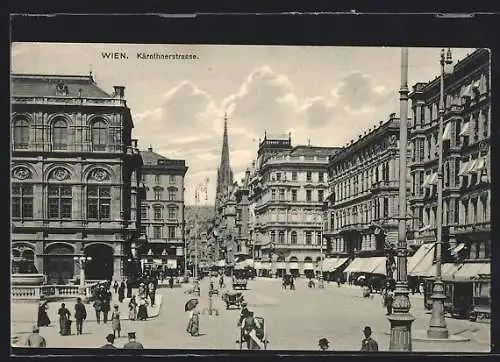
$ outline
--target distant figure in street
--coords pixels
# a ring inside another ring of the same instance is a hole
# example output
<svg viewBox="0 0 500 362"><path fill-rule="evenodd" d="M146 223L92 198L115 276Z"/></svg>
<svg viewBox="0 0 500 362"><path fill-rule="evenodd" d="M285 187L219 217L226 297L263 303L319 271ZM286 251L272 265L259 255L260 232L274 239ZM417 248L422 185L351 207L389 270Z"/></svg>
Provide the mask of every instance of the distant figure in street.
<svg viewBox="0 0 500 362"><path fill-rule="evenodd" d="M378 344L375 340L371 338L372 331L370 327L366 326L363 331L365 337L362 341L362 345L361 350L363 352L378 352Z"/></svg>
<svg viewBox="0 0 500 362"><path fill-rule="evenodd" d="M147 301L143 298L141 298L139 302L137 317L138 320L143 321L147 320L148 316L147 309Z"/></svg>
<svg viewBox="0 0 500 362"><path fill-rule="evenodd" d="M120 303L122 303L125 297L125 289L126 287L124 282L121 282L119 287L118 290L118 299Z"/></svg>
<svg viewBox="0 0 500 362"><path fill-rule="evenodd" d="M26 347L35 348L45 348L46 346L46 342L45 338L40 335L39 332L39 327L37 326L33 326L32 333L27 338L25 344Z"/></svg>
<svg viewBox="0 0 500 362"><path fill-rule="evenodd" d="M119 306L118 305L114 305L114 310L111 317L112 326L113 334L114 336L119 338L120 336L121 327L120 318Z"/></svg>
<svg viewBox="0 0 500 362"><path fill-rule="evenodd" d="M249 312L249 311L247 307L247 304L248 303L244 302L241 304L242 308L240 313L240 317L237 325L240 327L243 321L247 316Z"/></svg>
<svg viewBox="0 0 500 362"><path fill-rule="evenodd" d="M152 306L156 305L155 304L156 288L153 282L152 281L149 285L149 296L151 303Z"/></svg>
<svg viewBox="0 0 500 362"><path fill-rule="evenodd" d="M328 350L329 346L329 342L327 338L321 338L318 343L318 345L322 351L324 351Z"/></svg>
<svg viewBox="0 0 500 362"><path fill-rule="evenodd" d="M61 306L58 311L59 319L60 330L59 333L64 336L72 334L71 333L70 328L68 328L68 323L70 326L70 319L69 319L71 315L68 309L66 308L65 303L62 303Z"/></svg>
<svg viewBox="0 0 500 362"><path fill-rule="evenodd" d="M132 296L132 281L129 279L127 279L126 282L127 294L127 298L131 298Z"/></svg>
<svg viewBox="0 0 500 362"><path fill-rule="evenodd" d="M119 285L117 280L115 280L113 284L113 287L115 294L117 293Z"/></svg>
<svg viewBox="0 0 500 362"><path fill-rule="evenodd" d="M170 276L169 279L169 287L172 288L174 287L174 281L173 276Z"/></svg>
<svg viewBox="0 0 500 362"><path fill-rule="evenodd" d="M386 287L383 293L383 297L384 305L386 308L386 315L388 315L392 314L392 308L394 295L392 290L388 287Z"/></svg>
<svg viewBox="0 0 500 362"><path fill-rule="evenodd" d="M51 325L49 324L51 323L47 313L48 308L48 302L42 294L40 297L40 301L38 307L38 318L37 323L38 327L43 327Z"/></svg>
<svg viewBox="0 0 500 362"><path fill-rule="evenodd" d="M130 300L128 307L129 307L129 320L135 320L137 316L137 304L135 294Z"/></svg>
<svg viewBox="0 0 500 362"><path fill-rule="evenodd" d="M75 305L75 316L77 336L82 334L83 321L86 319L87 315L86 309L84 303L83 305L82 300L79 296L77 299L77 303Z"/></svg>
<svg viewBox="0 0 500 362"><path fill-rule="evenodd" d="M116 349L116 348L113 343L114 343L115 338L113 334L108 334L106 337L106 344L105 344L99 348L106 349Z"/></svg>
<svg viewBox="0 0 500 362"><path fill-rule="evenodd" d="M96 315L97 323L100 324L101 315L102 309L102 301L98 296L97 299L94 301L93 306Z"/></svg>
<svg viewBox="0 0 500 362"><path fill-rule="evenodd" d="M104 291L103 296L101 309L103 313L103 323L106 324L108 320L108 316L110 309L111 296L111 292L107 291Z"/></svg>
<svg viewBox="0 0 500 362"><path fill-rule="evenodd" d="M128 334L129 342L128 342L122 347L125 349L144 349L144 348L142 344L136 341L136 336L135 332L129 332Z"/></svg>
<svg viewBox="0 0 500 362"><path fill-rule="evenodd" d="M419 292L420 294L424 294L424 283L420 283L419 286Z"/></svg>
<svg viewBox="0 0 500 362"><path fill-rule="evenodd" d="M242 336L244 341L246 341L248 350L259 350L260 348L259 344L254 339L252 335L252 331L256 331L256 330L261 328L260 324L254 317L254 312L249 311L246 316L243 322L242 327ZM257 336L256 332L255 334L256 338Z"/></svg>
<svg viewBox="0 0 500 362"><path fill-rule="evenodd" d="M219 279L219 287L221 290L224 286L224 277L222 274Z"/></svg>

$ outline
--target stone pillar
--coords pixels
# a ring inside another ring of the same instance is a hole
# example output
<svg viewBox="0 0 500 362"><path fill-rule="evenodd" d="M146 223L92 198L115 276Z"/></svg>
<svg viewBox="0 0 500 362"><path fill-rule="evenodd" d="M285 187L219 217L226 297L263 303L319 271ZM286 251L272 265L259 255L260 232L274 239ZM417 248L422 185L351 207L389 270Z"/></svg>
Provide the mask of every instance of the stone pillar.
<svg viewBox="0 0 500 362"><path fill-rule="evenodd" d="M36 235L35 248L34 253L35 251L35 266L39 274L44 274L44 232L37 232Z"/></svg>
<svg viewBox="0 0 500 362"><path fill-rule="evenodd" d="M122 249L122 245L120 242L116 242L114 246L113 270L113 279L119 280L123 279L123 270L122 253L123 255Z"/></svg>

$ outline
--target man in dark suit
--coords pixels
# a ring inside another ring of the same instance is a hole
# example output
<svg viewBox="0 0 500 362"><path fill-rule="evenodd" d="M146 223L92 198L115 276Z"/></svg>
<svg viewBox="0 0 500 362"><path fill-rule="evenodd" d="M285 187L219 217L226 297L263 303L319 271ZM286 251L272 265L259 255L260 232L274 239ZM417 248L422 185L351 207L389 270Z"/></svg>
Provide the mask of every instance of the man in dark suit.
<svg viewBox="0 0 500 362"><path fill-rule="evenodd" d="M115 349L117 348L113 345L115 338L116 337L112 334L108 334L106 337L106 339L107 343L100 348L105 349Z"/></svg>
<svg viewBox="0 0 500 362"><path fill-rule="evenodd" d="M365 337L362 341L362 344L361 351L366 352L378 352L378 344L375 340L371 338L372 331L370 327L366 325L363 332Z"/></svg>
<svg viewBox="0 0 500 362"><path fill-rule="evenodd" d="M87 314L85 306L82 302L81 298L79 297L77 298L77 302L75 305L75 315L76 325L77 335L81 335L82 334L82 330L83 322L86 318Z"/></svg>
<svg viewBox="0 0 500 362"><path fill-rule="evenodd" d="M135 332L129 332L128 334L129 342L126 343L123 348L126 349L144 349L143 345L135 340L136 337Z"/></svg>

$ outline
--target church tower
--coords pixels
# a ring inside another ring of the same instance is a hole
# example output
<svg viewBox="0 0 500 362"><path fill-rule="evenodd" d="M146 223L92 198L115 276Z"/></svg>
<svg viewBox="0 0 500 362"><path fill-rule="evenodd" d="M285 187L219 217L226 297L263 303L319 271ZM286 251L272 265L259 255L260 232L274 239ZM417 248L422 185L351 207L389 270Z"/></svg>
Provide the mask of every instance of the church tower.
<svg viewBox="0 0 500 362"><path fill-rule="evenodd" d="M216 200L219 199L219 196L227 191L229 186L233 185L233 172L230 167L229 154L228 138L227 125L227 114L225 114L224 119L224 127L222 148L220 165L218 171L217 177Z"/></svg>

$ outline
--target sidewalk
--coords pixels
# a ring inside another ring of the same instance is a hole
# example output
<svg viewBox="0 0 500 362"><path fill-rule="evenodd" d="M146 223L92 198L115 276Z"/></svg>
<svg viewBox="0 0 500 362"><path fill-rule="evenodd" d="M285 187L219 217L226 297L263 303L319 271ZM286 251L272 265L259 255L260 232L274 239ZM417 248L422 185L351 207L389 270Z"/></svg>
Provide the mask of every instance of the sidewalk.
<svg viewBox="0 0 500 362"><path fill-rule="evenodd" d="M11 303L11 336L18 334L31 333L31 329L37 320L37 309L38 305L35 303ZM111 310L107 317L111 317L114 304L119 304L119 309L122 321L129 320L128 309L129 298L125 298L122 303L118 303L118 296L114 294L110 304L111 304ZM148 318L156 318L160 313L161 306L163 301L163 294L157 293L155 299L155 306L148 305ZM62 302L50 302L49 307L48 314L51 321L51 325L57 325L59 319L57 312ZM97 320L95 312L91 303L85 303L85 307L87 312L87 322L96 322ZM65 302L67 308L71 314L71 319L74 319L74 306L76 302Z"/></svg>

